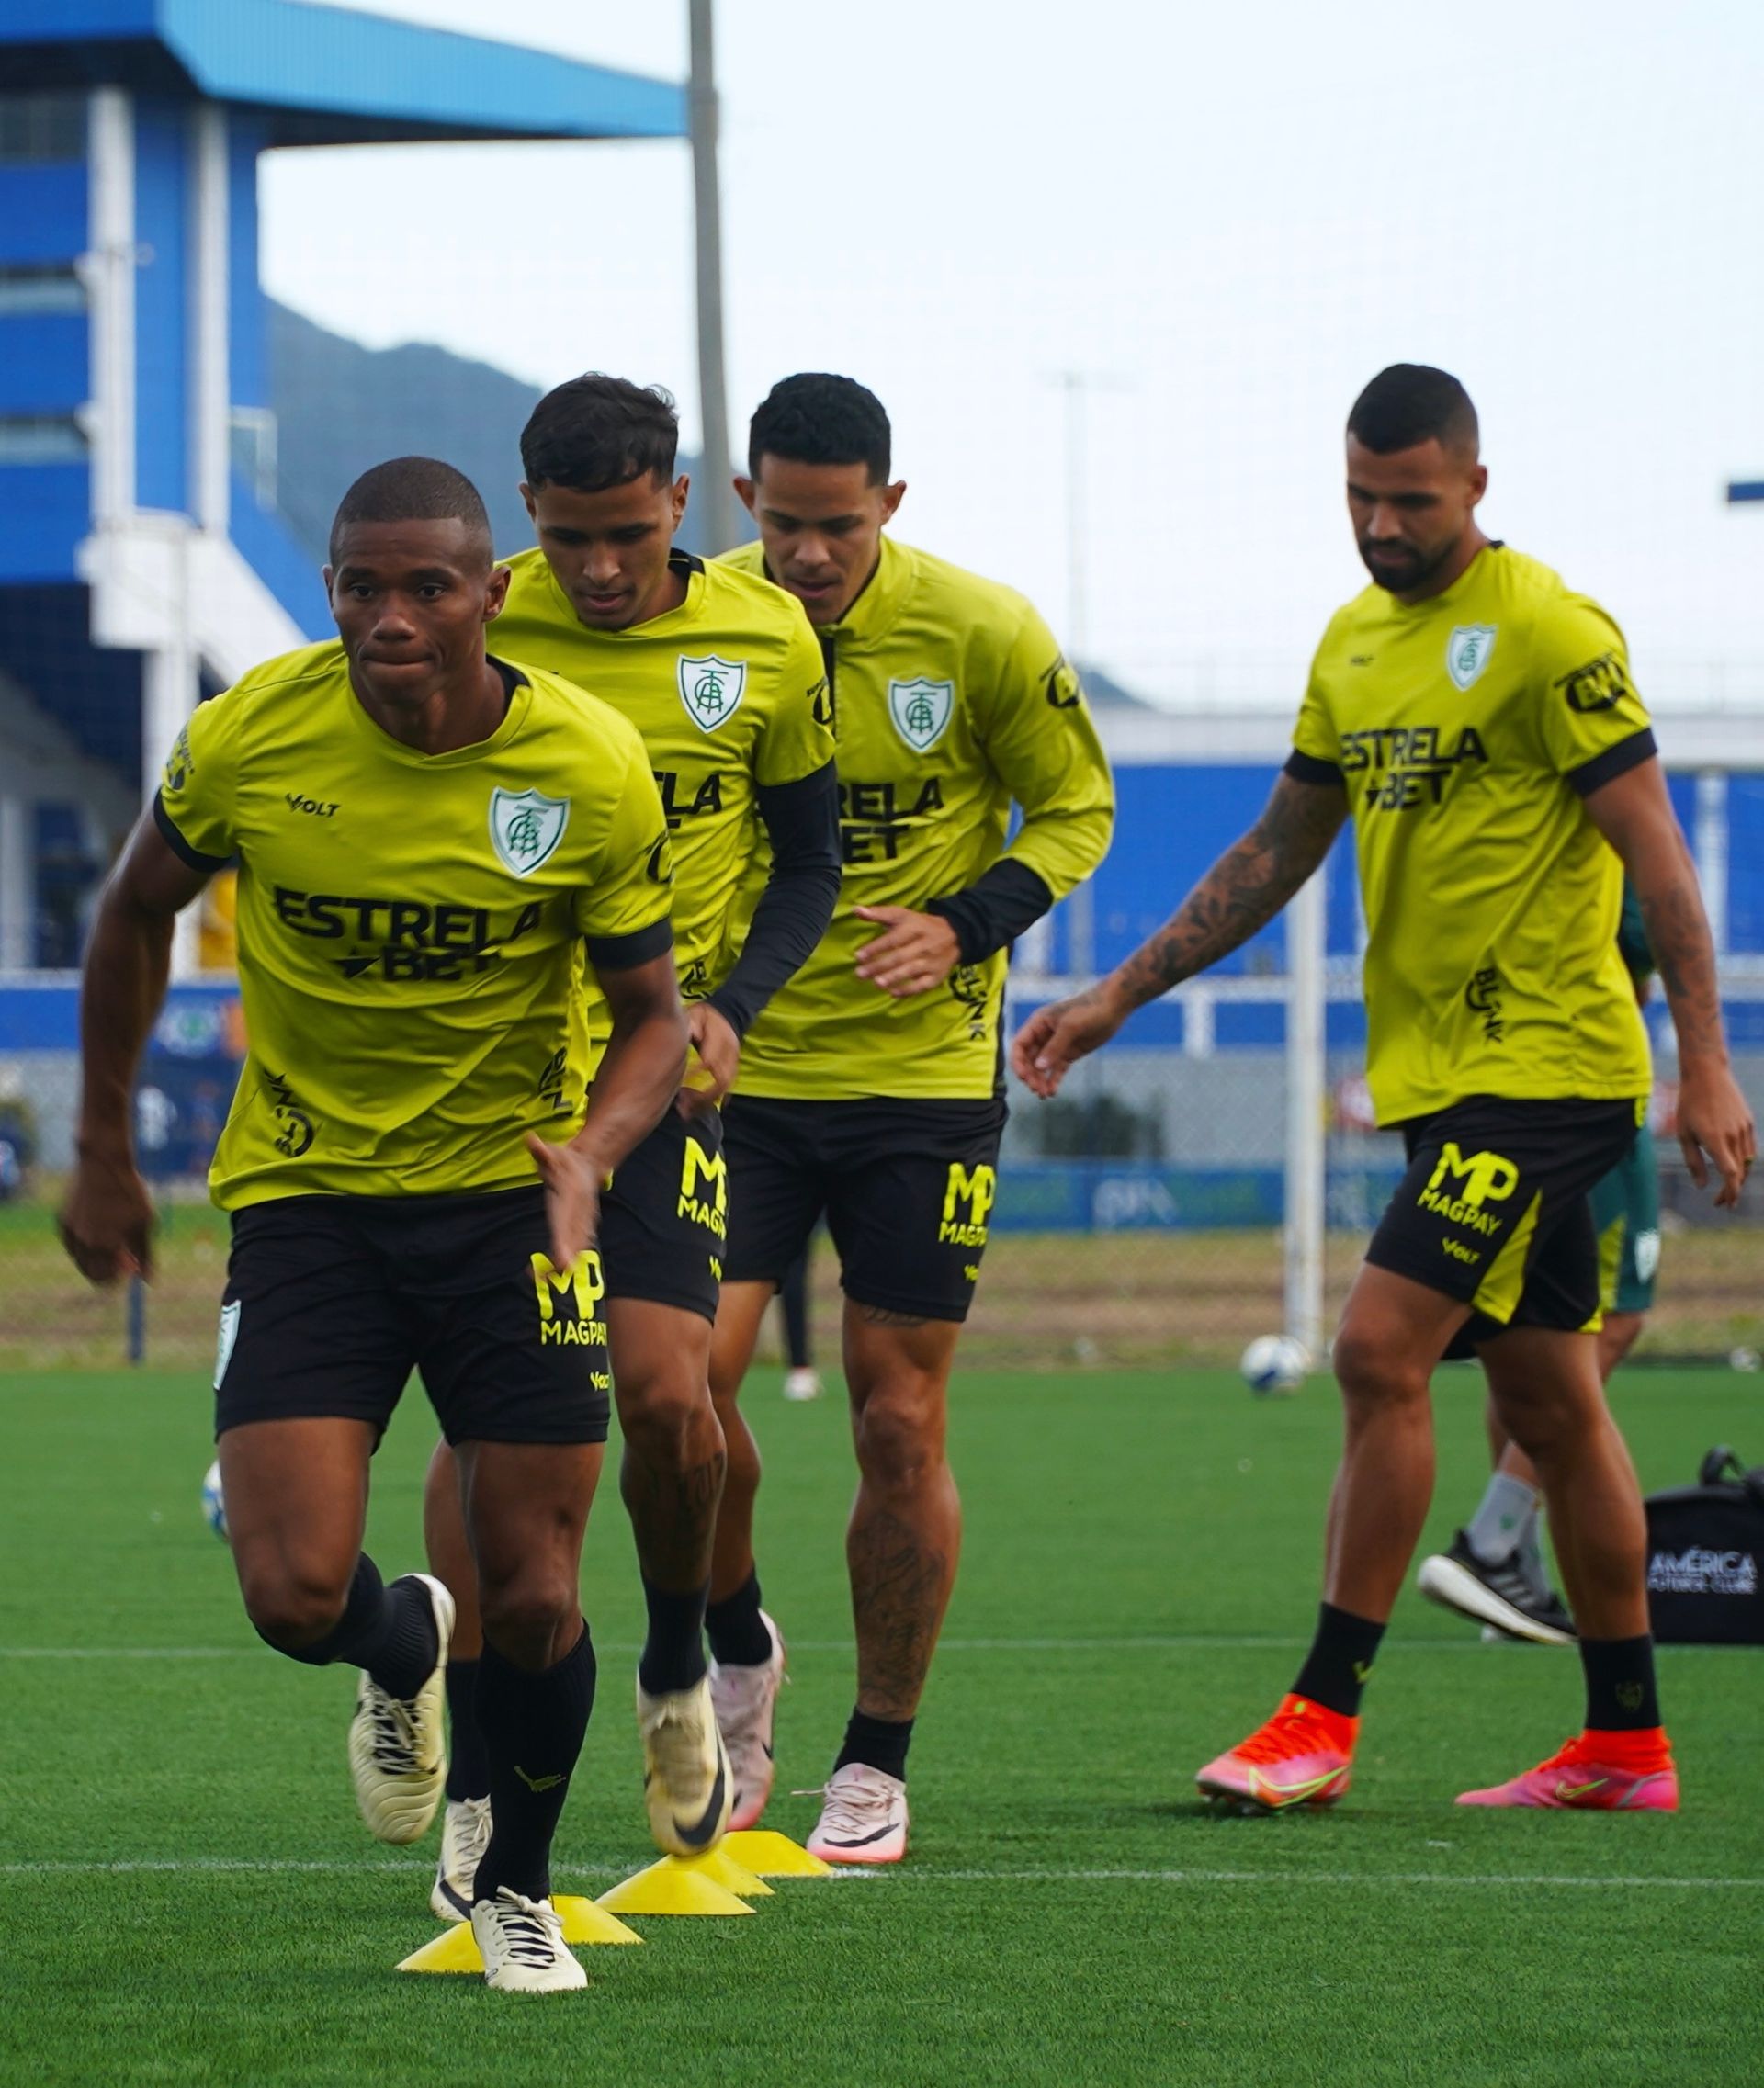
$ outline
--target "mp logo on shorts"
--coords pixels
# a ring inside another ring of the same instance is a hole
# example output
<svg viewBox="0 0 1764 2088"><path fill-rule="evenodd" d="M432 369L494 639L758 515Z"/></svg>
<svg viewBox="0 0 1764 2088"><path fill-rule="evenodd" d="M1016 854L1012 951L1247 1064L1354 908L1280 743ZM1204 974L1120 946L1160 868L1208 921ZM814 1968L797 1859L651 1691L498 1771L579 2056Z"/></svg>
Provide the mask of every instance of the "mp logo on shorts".
<svg viewBox="0 0 1764 2088"><path fill-rule="evenodd" d="M728 1170L723 1154L712 1155L689 1133L684 1141L682 1177L677 1215L708 1229L720 1240L727 1236Z"/></svg>
<svg viewBox="0 0 1764 2088"><path fill-rule="evenodd" d="M529 1258L537 1302L541 1345L573 1346L605 1346L606 1339L606 1326L597 1313L605 1287L599 1255L592 1249L580 1254L570 1270L559 1271L545 1253L536 1252Z"/></svg>
<svg viewBox="0 0 1764 2088"><path fill-rule="evenodd" d="M959 1163L950 1164L938 1233L939 1243L984 1247L987 1241L989 1214L996 1198L996 1168L987 1163L970 1169Z"/></svg>
<svg viewBox="0 0 1764 2088"><path fill-rule="evenodd" d="M1446 1141L1431 1177L1418 1199L1419 1204L1452 1223L1486 1235L1497 1231L1502 1220L1482 1209L1485 1203L1504 1202L1511 1196L1520 1180L1519 1169L1507 1158L1487 1150L1465 1158L1455 1142Z"/></svg>
<svg viewBox="0 0 1764 2088"><path fill-rule="evenodd" d="M1659 1264L1661 1241L1658 1229L1645 1229L1634 1234L1630 1247L1636 1277L1639 1282L1645 1284L1653 1281Z"/></svg>
<svg viewBox="0 0 1764 2088"><path fill-rule="evenodd" d="M933 681L922 675L908 681L892 680L888 685L888 703L891 717L899 736L917 752L926 752L937 742L947 727L953 709L955 688L953 681Z"/></svg>
<svg viewBox="0 0 1764 2088"><path fill-rule="evenodd" d="M684 708L696 725L707 734L715 730L733 716L743 699L747 669L744 662L726 660L714 655L700 657L680 656L677 662L678 685Z"/></svg>
<svg viewBox="0 0 1764 2088"><path fill-rule="evenodd" d="M517 794L497 787L492 794L489 815L490 833L498 855L509 870L521 878L532 875L555 852L567 828L571 800L550 798L532 788Z"/></svg>
<svg viewBox="0 0 1764 2088"><path fill-rule="evenodd" d="M1488 665L1495 647L1498 626L1454 626L1450 635L1446 650L1446 665L1449 675L1459 690L1466 691L1478 680Z"/></svg>

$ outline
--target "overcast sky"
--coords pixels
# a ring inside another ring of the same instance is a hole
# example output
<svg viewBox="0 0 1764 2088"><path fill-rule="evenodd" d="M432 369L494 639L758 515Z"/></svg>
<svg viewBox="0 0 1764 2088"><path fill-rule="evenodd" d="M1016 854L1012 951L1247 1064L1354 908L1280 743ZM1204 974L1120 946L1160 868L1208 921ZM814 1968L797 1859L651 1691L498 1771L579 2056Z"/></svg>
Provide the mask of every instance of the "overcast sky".
<svg viewBox="0 0 1764 2088"><path fill-rule="evenodd" d="M861 377L889 406L908 494L898 533L1025 590L1062 629L1071 625L1062 370L1091 378L1084 484L1087 651L1148 694L1298 684L1323 618L1363 581L1340 505L1340 427L1355 389L1385 361L1429 360L1455 370L1478 401L1491 480L1486 524L1603 599L1625 626L1644 686L1692 694L1714 670L1764 691L1764 510L1722 504L1727 477L1764 478L1764 6L1727 0L1510 0L1400 9L1344 0L1087 0L1080 7L1040 0L721 0L718 11L730 406L736 430L777 375L822 367ZM547 384L591 366L670 385L696 431L689 164L684 144L371 148L272 154L264 174L264 273L270 291L318 321L373 344L431 340ZM684 74L686 0L377 0L376 11L673 76Z"/></svg>

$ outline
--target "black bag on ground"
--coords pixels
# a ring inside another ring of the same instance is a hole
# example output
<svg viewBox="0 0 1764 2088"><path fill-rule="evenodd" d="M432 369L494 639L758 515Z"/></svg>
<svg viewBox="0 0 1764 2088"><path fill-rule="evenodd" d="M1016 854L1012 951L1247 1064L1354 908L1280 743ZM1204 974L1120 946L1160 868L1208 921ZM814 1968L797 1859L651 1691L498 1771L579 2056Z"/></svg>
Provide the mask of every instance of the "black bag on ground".
<svg viewBox="0 0 1764 2088"><path fill-rule="evenodd" d="M1647 1587L1653 1634L1662 1642L1764 1644L1764 1466L1747 1472L1731 1448L1717 1446L1704 1456L1696 1485L1659 1492L1645 1498L1648 1561Z"/></svg>

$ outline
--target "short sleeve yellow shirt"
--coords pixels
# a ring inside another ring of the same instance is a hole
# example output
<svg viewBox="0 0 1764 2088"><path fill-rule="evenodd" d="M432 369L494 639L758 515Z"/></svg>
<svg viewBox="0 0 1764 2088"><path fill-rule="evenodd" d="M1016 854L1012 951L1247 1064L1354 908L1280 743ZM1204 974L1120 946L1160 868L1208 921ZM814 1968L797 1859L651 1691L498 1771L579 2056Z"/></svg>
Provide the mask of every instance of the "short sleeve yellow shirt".
<svg viewBox="0 0 1764 2088"><path fill-rule="evenodd" d="M582 1122L589 1059L582 988L584 956L623 967L669 951L670 852L664 815L640 739L625 719L552 672L519 666L503 721L484 742L426 757L383 733L355 696L341 647L332 642L271 660L193 714L166 763L154 811L164 839L197 868L238 859L237 955L249 1051L209 1178L222 1208L311 1192L387 1197L509 1187L536 1179L524 1133L566 1140Z"/></svg>
<svg viewBox="0 0 1764 2088"><path fill-rule="evenodd" d="M1318 649L1295 735L1297 773L1339 777L1349 795L1368 933L1363 973L1368 1018L1368 1080L1380 1123L1397 1123L1468 1097L1624 1099L1645 1094L1651 1079L1647 1040L1616 942L1623 866L1585 810L1584 796L1656 752L1647 714L1630 682L1623 634L1605 612L1538 561L1490 544L1443 594L1411 605L1372 585L1335 615Z"/></svg>

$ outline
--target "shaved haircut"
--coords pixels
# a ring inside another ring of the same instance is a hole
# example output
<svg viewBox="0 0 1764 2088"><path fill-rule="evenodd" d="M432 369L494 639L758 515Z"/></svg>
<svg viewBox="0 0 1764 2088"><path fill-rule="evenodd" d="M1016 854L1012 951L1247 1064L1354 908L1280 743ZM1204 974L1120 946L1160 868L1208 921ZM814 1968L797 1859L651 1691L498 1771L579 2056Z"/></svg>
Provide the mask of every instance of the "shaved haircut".
<svg viewBox="0 0 1764 2088"><path fill-rule="evenodd" d="M492 536L486 508L474 484L457 468L439 459L413 456L390 459L368 469L347 489L336 511L329 536L329 559L334 568L340 563L339 546L344 530L356 524L458 520L481 547L486 568L493 561Z"/></svg>

